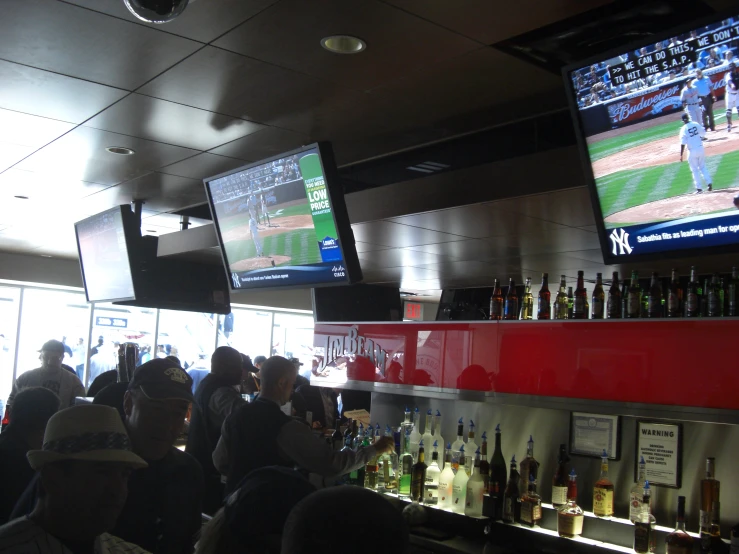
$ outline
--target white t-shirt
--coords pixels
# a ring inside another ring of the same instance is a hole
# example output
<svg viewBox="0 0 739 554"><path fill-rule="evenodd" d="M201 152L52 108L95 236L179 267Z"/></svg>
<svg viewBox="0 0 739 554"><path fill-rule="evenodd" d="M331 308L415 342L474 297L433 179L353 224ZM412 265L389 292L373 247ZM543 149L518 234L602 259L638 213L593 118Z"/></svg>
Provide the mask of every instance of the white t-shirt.
<svg viewBox="0 0 739 554"><path fill-rule="evenodd" d="M18 376L13 385L12 391L7 402L8 406L12 406L15 395L22 389L28 387L42 387L50 390L59 396L60 402L59 409L63 409L74 405L75 396L85 396L85 389L78 377L65 369L45 368L39 368L28 371Z"/></svg>
<svg viewBox="0 0 739 554"><path fill-rule="evenodd" d="M700 125L695 122L690 121L681 128L680 135L680 143L687 146L689 152L698 152L703 151L703 146L701 138L705 136L705 131L702 125Z"/></svg>

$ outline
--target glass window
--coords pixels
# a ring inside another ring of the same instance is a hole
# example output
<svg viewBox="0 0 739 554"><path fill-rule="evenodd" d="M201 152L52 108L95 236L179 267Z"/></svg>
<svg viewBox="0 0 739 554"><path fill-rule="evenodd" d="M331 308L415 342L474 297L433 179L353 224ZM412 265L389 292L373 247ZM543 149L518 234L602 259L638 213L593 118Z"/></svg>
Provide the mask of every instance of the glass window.
<svg viewBox="0 0 739 554"><path fill-rule="evenodd" d="M55 339L64 342L67 347L63 363L75 369L81 364L84 366L89 330L89 307L84 294L62 291L26 288L24 292L21 319L21 326L16 376L40 366L38 351L47 340Z"/></svg>
<svg viewBox="0 0 739 554"><path fill-rule="evenodd" d="M231 346L240 352L249 355L253 360L256 356L263 355L268 357L270 353L270 341L272 325L272 312L242 309L233 309L231 314L219 317L218 346Z"/></svg>
<svg viewBox="0 0 739 554"><path fill-rule="evenodd" d="M155 345L156 319L156 309L123 306L119 306L108 303L95 303L93 317L93 327L91 335L92 344L88 385L101 373L111 369L115 369L118 362L118 345L127 342L136 343L139 347L138 365L152 358Z"/></svg>
<svg viewBox="0 0 739 554"><path fill-rule="evenodd" d="M16 339L18 311L20 292L20 288L0 287L0 418L4 412L4 406L12 387Z"/></svg>
<svg viewBox="0 0 739 554"><path fill-rule="evenodd" d="M300 374L309 378L313 360L313 335L314 323L312 315L303 315L279 313L275 313L272 344L272 355L279 355L288 358L297 357L303 365L300 369Z"/></svg>
<svg viewBox="0 0 739 554"><path fill-rule="evenodd" d="M179 358L183 368L197 367L210 368L210 358L216 344L216 327L217 323L215 314L165 310L160 310L157 340L157 352L153 355L161 358L171 355Z"/></svg>

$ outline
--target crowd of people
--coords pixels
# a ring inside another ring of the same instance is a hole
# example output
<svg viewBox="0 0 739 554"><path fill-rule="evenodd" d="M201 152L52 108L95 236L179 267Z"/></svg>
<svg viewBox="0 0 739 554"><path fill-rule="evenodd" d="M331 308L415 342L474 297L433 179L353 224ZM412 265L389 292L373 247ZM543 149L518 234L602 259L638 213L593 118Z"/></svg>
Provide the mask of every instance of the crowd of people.
<svg viewBox="0 0 739 554"><path fill-rule="evenodd" d="M357 487L330 486L333 479L363 466L368 460L394 448L393 438L386 438L358 451L333 449L316 430L340 426L343 412L369 403L369 398L337 396L340 391L314 386L298 374L300 362L279 356L250 358L227 346L217 348L211 357L209 370L197 376L201 369L184 370L175 356L150 359L136 368L129 382L114 380L95 393L91 404L75 400L88 394L74 371L63 366L64 346L60 341L47 341L40 351L41 367L21 374L13 385L0 442L0 553L177 553L256 552L261 553L344 552L349 537L336 532L335 520L351 505L358 520L382 527L388 539L386 550L403 553L408 543L408 529L396 508L378 494ZM376 550L375 543L351 545L356 552ZM175 447L186 436L184 452ZM213 516L205 526L203 514Z"/></svg>

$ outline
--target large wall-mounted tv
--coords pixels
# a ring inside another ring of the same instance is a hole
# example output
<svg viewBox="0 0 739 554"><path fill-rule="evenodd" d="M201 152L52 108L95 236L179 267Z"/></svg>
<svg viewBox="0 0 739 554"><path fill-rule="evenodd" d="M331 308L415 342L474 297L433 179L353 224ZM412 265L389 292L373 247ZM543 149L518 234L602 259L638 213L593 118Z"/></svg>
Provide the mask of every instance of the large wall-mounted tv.
<svg viewBox="0 0 739 554"><path fill-rule="evenodd" d="M604 260L609 263L739 250L739 125L739 115L736 110L739 97L739 73L734 70L733 61L739 62L739 13L692 23L665 35L655 37L565 68L564 76L592 197Z"/></svg>
<svg viewBox="0 0 739 554"><path fill-rule="evenodd" d="M347 284L361 279L361 273L341 187L337 174L332 150L329 143L316 143L204 180L205 186L231 289L235 291L257 288L311 287Z"/></svg>

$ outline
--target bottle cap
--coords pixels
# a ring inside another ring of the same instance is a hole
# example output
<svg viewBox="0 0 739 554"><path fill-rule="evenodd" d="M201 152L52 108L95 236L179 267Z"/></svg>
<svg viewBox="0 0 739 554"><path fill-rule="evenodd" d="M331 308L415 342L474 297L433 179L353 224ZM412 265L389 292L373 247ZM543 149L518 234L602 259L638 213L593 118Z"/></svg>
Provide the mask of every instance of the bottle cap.
<svg viewBox="0 0 739 554"><path fill-rule="evenodd" d="M464 446L463 444L460 448L460 453L462 453L463 455L464 451Z"/></svg>
<svg viewBox="0 0 739 554"><path fill-rule="evenodd" d="M474 421L472 420L470 420L470 428L474 428L475 426Z"/></svg>
<svg viewBox="0 0 739 554"><path fill-rule="evenodd" d="M458 421L459 426L464 424L464 420L463 417L460 417Z"/></svg>
<svg viewBox="0 0 739 554"><path fill-rule="evenodd" d="M381 428L380 424L378 423L377 423L375 428L379 431Z"/></svg>
<svg viewBox="0 0 739 554"><path fill-rule="evenodd" d="M476 450L475 454L478 455L480 454L480 450L479 446Z"/></svg>
<svg viewBox="0 0 739 554"><path fill-rule="evenodd" d="M515 454L512 456L511 463L516 463Z"/></svg>
<svg viewBox="0 0 739 554"><path fill-rule="evenodd" d="M386 426L386 432L392 432L392 429L388 423Z"/></svg>
<svg viewBox="0 0 739 554"><path fill-rule="evenodd" d="M432 410L429 408L427 411L427 415L431 416L432 414Z"/></svg>
<svg viewBox="0 0 739 554"><path fill-rule="evenodd" d="M608 456L607 451L604 449L602 453L602 458L606 458L607 460Z"/></svg>
<svg viewBox="0 0 739 554"><path fill-rule="evenodd" d="M496 426L496 430L495 428L496 433L500 433L501 432L500 428L500 424L499 422Z"/></svg>
<svg viewBox="0 0 739 554"><path fill-rule="evenodd" d="M433 447L436 449L437 447L438 449L438 441L434 441Z"/></svg>
<svg viewBox="0 0 739 554"><path fill-rule="evenodd" d="M360 421L359 427L360 429L364 429L363 423L361 422Z"/></svg>
<svg viewBox="0 0 739 554"><path fill-rule="evenodd" d="M451 443L448 442L446 448L450 450L451 448Z"/></svg>
<svg viewBox="0 0 739 554"><path fill-rule="evenodd" d="M483 432L482 437L483 440L487 440L486 432Z"/></svg>
<svg viewBox="0 0 739 554"><path fill-rule="evenodd" d="M535 482L535 479L533 474L530 474L529 477L529 483L532 484Z"/></svg>
<svg viewBox="0 0 739 554"><path fill-rule="evenodd" d="M569 474L571 478L575 478L577 475L575 471L574 466L571 470L570 474Z"/></svg>
<svg viewBox="0 0 739 554"><path fill-rule="evenodd" d="M648 480L646 480L644 485L644 489L645 491L650 490L650 485Z"/></svg>
<svg viewBox="0 0 739 554"><path fill-rule="evenodd" d="M439 410L437 408L436 413L436 417L441 417L441 414Z"/></svg>
<svg viewBox="0 0 739 554"><path fill-rule="evenodd" d="M419 443L419 448L421 448L425 445L424 444L422 439Z"/></svg>
<svg viewBox="0 0 739 554"><path fill-rule="evenodd" d="M408 439L409 439L411 432L410 428L406 428L405 435Z"/></svg>
<svg viewBox="0 0 739 554"><path fill-rule="evenodd" d="M410 412L410 408L407 406L405 406L405 412L408 413Z"/></svg>
<svg viewBox="0 0 739 554"><path fill-rule="evenodd" d="M532 443L534 442L533 439L532 435L530 435L530 439L529 439L528 443Z"/></svg>
<svg viewBox="0 0 739 554"><path fill-rule="evenodd" d="M640 457L640 462L638 463L645 465L646 463L643 456Z"/></svg>
<svg viewBox="0 0 739 554"><path fill-rule="evenodd" d="M419 413L419 409L416 405L415 409L415 413Z"/></svg>

